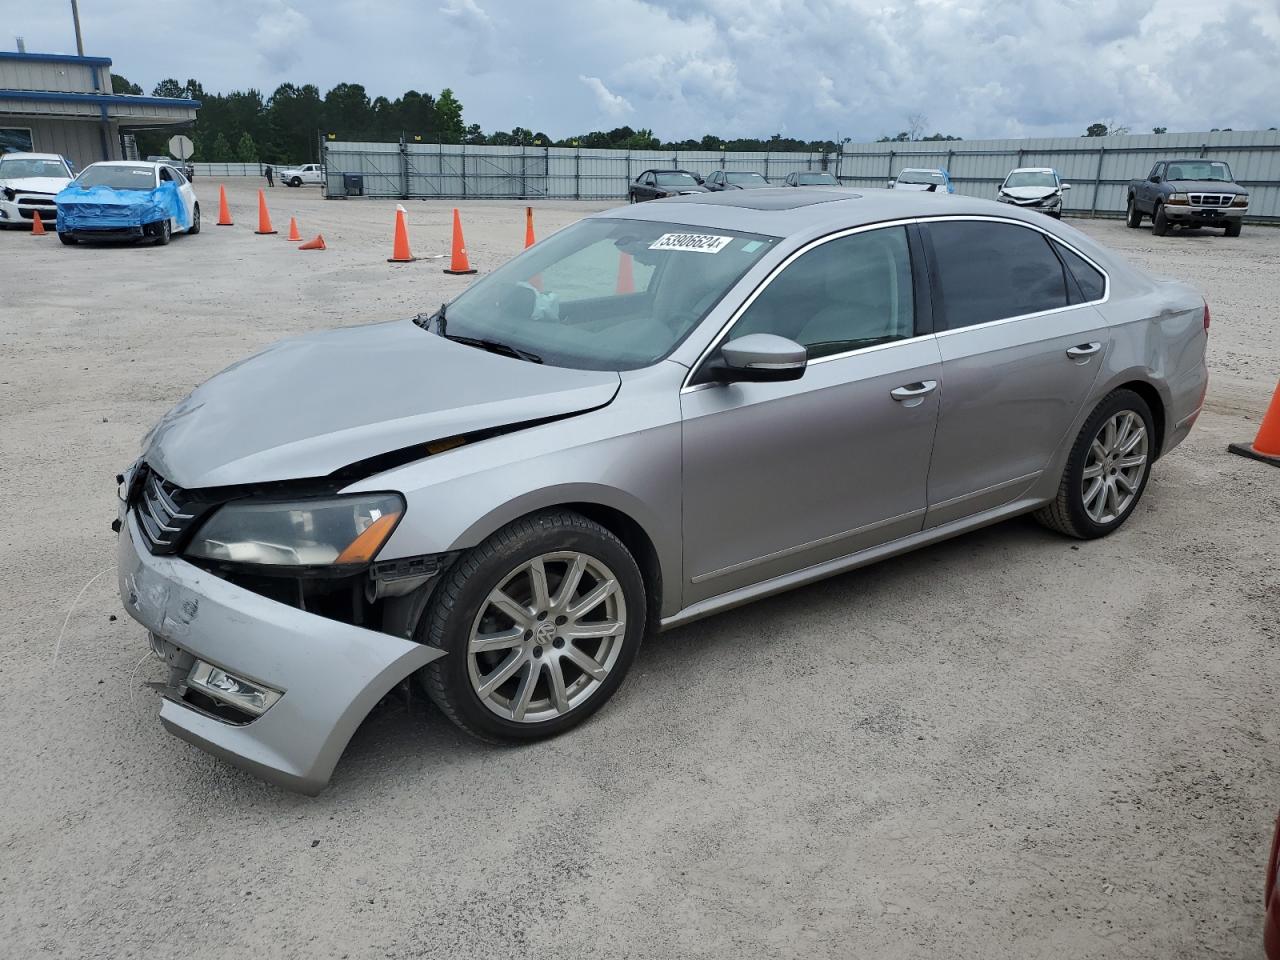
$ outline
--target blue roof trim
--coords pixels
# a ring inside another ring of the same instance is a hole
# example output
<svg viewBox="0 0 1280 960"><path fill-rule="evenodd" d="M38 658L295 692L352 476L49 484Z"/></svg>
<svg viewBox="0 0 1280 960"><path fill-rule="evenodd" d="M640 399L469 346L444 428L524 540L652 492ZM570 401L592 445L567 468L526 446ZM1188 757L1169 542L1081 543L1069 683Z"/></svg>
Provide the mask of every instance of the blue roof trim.
<svg viewBox="0 0 1280 960"><path fill-rule="evenodd" d="M86 64L111 66L112 62L111 58L56 54L27 53L7 52L0 52L0 60L21 61L72 62Z"/></svg>
<svg viewBox="0 0 1280 960"><path fill-rule="evenodd" d="M90 93L35 91L0 89L0 99L17 99L110 105L128 105L133 104L198 108L203 104L193 99Z"/></svg>

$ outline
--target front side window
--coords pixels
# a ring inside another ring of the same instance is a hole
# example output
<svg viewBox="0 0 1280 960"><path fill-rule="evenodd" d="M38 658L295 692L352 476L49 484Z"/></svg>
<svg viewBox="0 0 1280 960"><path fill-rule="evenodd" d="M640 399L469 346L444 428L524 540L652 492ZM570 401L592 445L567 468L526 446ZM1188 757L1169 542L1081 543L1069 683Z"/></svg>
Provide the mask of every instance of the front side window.
<svg viewBox="0 0 1280 960"><path fill-rule="evenodd" d="M1031 171L1016 171L1009 174L1004 186L1013 188L1020 187L1032 187L1055 188L1059 185L1053 172Z"/></svg>
<svg viewBox="0 0 1280 960"><path fill-rule="evenodd" d="M64 162L60 160L48 159L17 158L5 159L0 157L0 179L45 178L69 178L70 174Z"/></svg>
<svg viewBox="0 0 1280 960"><path fill-rule="evenodd" d="M476 282L446 308L446 335L498 342L538 357L545 363L582 369L621 370L646 367L666 356L687 336L754 263L778 242L776 238L723 229L627 219L592 218L570 225Z"/></svg>
<svg viewBox="0 0 1280 960"><path fill-rule="evenodd" d="M930 222L927 227L933 250L933 270L940 290L945 329L953 329L1065 307L1069 300L1063 265L1050 246L1050 241L1039 231L1013 224L983 221Z"/></svg>
<svg viewBox="0 0 1280 960"><path fill-rule="evenodd" d="M1168 169L1168 179L1173 180L1208 181L1232 182L1231 172L1226 162L1210 161L1180 161L1176 163L1170 163Z"/></svg>
<svg viewBox="0 0 1280 960"><path fill-rule="evenodd" d="M889 227L832 239L804 253L774 278L728 332L731 339L753 333L769 333L783 336L808 348L810 360L914 336L914 306L910 252L905 227Z"/></svg>
<svg viewBox="0 0 1280 960"><path fill-rule="evenodd" d="M126 165L94 165L87 168L76 178L75 183L82 187L104 186L116 189L152 190L156 184L156 175L154 167Z"/></svg>

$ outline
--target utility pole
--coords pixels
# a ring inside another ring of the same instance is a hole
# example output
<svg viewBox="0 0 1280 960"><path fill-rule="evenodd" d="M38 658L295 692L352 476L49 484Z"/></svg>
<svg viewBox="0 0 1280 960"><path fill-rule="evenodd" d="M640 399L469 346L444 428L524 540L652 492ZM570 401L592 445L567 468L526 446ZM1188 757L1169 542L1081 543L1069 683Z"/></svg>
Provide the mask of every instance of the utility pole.
<svg viewBox="0 0 1280 960"><path fill-rule="evenodd" d="M84 49L78 11L78 5L77 0L71 0L71 6L76 38L77 54L82 57L84 56Z"/></svg>

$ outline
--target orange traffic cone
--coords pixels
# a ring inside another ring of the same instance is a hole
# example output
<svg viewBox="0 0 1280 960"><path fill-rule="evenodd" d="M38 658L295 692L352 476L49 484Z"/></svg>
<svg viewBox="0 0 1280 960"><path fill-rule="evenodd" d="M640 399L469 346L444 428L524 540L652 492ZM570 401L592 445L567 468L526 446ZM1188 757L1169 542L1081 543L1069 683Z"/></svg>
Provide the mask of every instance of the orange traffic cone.
<svg viewBox="0 0 1280 960"><path fill-rule="evenodd" d="M1267 411L1264 416L1253 444L1235 443L1229 445L1228 451L1280 467L1280 384L1278 384Z"/></svg>
<svg viewBox="0 0 1280 960"><path fill-rule="evenodd" d="M216 225L222 225L229 226L234 225L230 212L224 185L220 185L219 190L219 216Z"/></svg>
<svg viewBox="0 0 1280 960"><path fill-rule="evenodd" d="M524 245L526 249L534 245L536 241L535 237L533 217L533 212L531 207L526 207L526 223L525 240Z"/></svg>
<svg viewBox="0 0 1280 960"><path fill-rule="evenodd" d="M392 257L388 258L388 262L412 262L418 259L411 254L407 231L407 215L404 206L397 204L396 211Z"/></svg>
<svg viewBox="0 0 1280 960"><path fill-rule="evenodd" d="M43 224L39 210L33 211L32 236L44 236L47 232Z"/></svg>
<svg viewBox="0 0 1280 960"><path fill-rule="evenodd" d="M633 259L631 255L626 253L620 253L615 293L620 295L631 294L635 292L633 269Z"/></svg>
<svg viewBox="0 0 1280 960"><path fill-rule="evenodd" d="M470 267L465 246L458 207L453 208L453 227L451 261L450 266L444 270L445 273L457 275L466 274L473 274L478 271Z"/></svg>
<svg viewBox="0 0 1280 960"><path fill-rule="evenodd" d="M322 234L318 234L313 240L303 243L296 249L303 250L327 250Z"/></svg>
<svg viewBox="0 0 1280 960"><path fill-rule="evenodd" d="M259 217L259 226L255 233L260 235L265 234L276 234L277 232L272 226L263 190L259 188L258 195Z"/></svg>
<svg viewBox="0 0 1280 960"><path fill-rule="evenodd" d="M286 239L289 241L301 241L302 239L301 234L300 236L298 225L295 217L290 217L289 233Z"/></svg>

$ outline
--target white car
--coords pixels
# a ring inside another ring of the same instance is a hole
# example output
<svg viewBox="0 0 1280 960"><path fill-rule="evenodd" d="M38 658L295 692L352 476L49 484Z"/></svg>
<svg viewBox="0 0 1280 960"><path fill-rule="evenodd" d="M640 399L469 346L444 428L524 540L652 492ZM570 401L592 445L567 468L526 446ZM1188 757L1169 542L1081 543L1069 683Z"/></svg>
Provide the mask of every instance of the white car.
<svg viewBox="0 0 1280 960"><path fill-rule="evenodd" d="M888 181L887 188L894 189L937 192L942 193L955 193L948 170L942 168L903 168L895 180Z"/></svg>
<svg viewBox="0 0 1280 960"><path fill-rule="evenodd" d="M321 164L313 163L294 167L277 168L276 175L281 183L291 187L300 187L305 184L318 185L322 183L323 177L323 170Z"/></svg>
<svg viewBox="0 0 1280 960"><path fill-rule="evenodd" d="M997 200L1040 212L1061 220L1064 192L1071 189L1071 185L1062 182L1054 168L1017 168L1009 173L999 189Z"/></svg>
<svg viewBox="0 0 1280 960"><path fill-rule="evenodd" d="M174 233L198 234L201 226L200 207L193 188L183 173L175 167L165 163L136 161L102 161L86 167L57 198L59 237L64 244L74 244L82 240L127 240L150 239L158 245L167 244ZM166 184L174 184L176 195L156 191ZM111 188L109 193L92 193L94 187Z"/></svg>
<svg viewBox="0 0 1280 960"><path fill-rule="evenodd" d="M65 158L55 154L16 152L0 155L0 226L31 226L36 210L40 213L42 223L52 226L56 217L55 195L70 183L73 175Z"/></svg>

